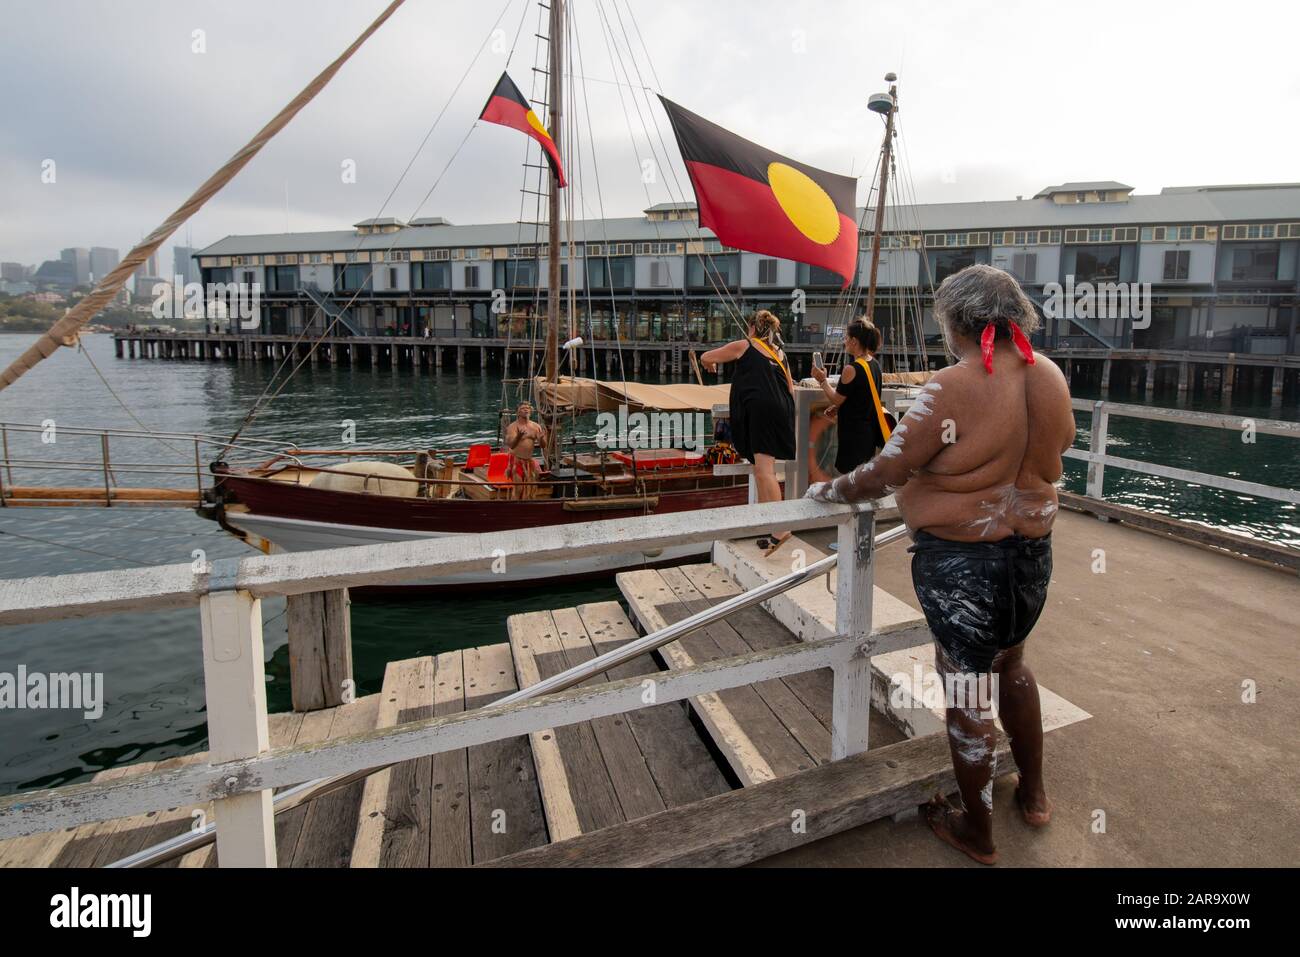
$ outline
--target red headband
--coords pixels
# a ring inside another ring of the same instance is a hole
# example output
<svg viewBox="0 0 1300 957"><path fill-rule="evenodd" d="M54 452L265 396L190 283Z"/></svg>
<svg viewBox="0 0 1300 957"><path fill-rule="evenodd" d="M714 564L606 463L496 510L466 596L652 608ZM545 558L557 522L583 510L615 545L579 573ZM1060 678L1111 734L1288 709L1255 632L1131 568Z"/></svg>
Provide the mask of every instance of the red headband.
<svg viewBox="0 0 1300 957"><path fill-rule="evenodd" d="M990 321L986 326L981 336L981 350L983 358L983 363L988 374L993 374L993 359L996 330L995 322ZM1018 326L1013 322L1009 324L1012 340L1028 364L1033 365L1036 361L1031 344Z"/></svg>

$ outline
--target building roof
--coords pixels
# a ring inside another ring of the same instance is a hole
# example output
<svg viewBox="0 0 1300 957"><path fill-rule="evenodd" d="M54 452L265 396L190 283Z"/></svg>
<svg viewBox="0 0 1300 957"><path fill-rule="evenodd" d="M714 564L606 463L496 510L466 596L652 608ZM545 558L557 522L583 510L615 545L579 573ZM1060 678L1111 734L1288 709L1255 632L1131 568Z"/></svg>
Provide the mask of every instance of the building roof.
<svg viewBox="0 0 1300 957"><path fill-rule="evenodd" d="M698 204L691 202L666 202L653 205L645 210L645 213L687 210L695 210Z"/></svg>
<svg viewBox="0 0 1300 957"><path fill-rule="evenodd" d="M934 232L1005 229L1099 227L1122 225L1205 224L1300 220L1300 184L1249 184L1238 187L1170 187L1157 194L1133 195L1124 203L1057 204L1049 198L892 206L887 209L886 230ZM402 249L531 245L546 241L545 227L515 223L453 225L444 221L442 225L408 225L396 232L358 235L354 230L228 236L195 253L204 256L387 250L394 247ZM714 237L711 232L690 220L652 221L644 216L578 221L572 224L572 240L582 243L680 241ZM874 211L859 209L860 222Z"/></svg>
<svg viewBox="0 0 1300 957"><path fill-rule="evenodd" d="M399 220L393 217L380 217L374 218L366 219L354 224L355 228L367 227L390 226L405 226L406 224Z"/></svg>
<svg viewBox="0 0 1300 957"><path fill-rule="evenodd" d="M1071 182L1045 188L1036 194L1034 198L1041 198L1050 197L1055 194L1070 192L1086 192L1095 191L1099 192L1120 191L1130 192L1135 188L1115 181L1099 181L1095 182Z"/></svg>

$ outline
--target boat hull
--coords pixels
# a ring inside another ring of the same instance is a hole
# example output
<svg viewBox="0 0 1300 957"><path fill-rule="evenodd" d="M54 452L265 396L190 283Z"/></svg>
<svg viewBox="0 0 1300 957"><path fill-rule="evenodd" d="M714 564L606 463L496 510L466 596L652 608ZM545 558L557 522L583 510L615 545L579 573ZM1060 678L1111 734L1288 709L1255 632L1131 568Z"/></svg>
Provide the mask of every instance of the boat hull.
<svg viewBox="0 0 1300 957"><path fill-rule="evenodd" d="M608 507L598 500L568 500L494 501L409 499L316 489L258 478L228 475L221 480L226 501L241 507L221 509L220 521L233 532L265 541L279 551L299 552L593 521L739 505L749 500L746 485L662 492L638 507ZM365 592L454 590L533 586L606 578L625 570L686 562L709 555L709 546L697 544L593 558L578 554L571 558L511 568L508 555L500 568L446 576L385 588L368 588Z"/></svg>

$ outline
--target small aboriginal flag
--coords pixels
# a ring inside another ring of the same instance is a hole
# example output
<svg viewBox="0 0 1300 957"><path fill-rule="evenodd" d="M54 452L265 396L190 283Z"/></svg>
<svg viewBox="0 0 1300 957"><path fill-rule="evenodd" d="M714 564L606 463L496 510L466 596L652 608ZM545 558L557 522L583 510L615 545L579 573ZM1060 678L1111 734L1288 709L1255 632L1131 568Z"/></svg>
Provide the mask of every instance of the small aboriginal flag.
<svg viewBox="0 0 1300 957"><path fill-rule="evenodd" d="M503 73L495 89L480 116L481 120L506 126L523 132L538 141L544 149L561 188L566 187L567 183L556 144L523 95L507 73Z"/></svg>
<svg viewBox="0 0 1300 957"><path fill-rule="evenodd" d="M701 224L711 229L721 242L732 247L823 267L840 275L846 288L855 276L858 254L858 231L855 217L856 179L807 166L748 141L662 97L696 193Z"/></svg>

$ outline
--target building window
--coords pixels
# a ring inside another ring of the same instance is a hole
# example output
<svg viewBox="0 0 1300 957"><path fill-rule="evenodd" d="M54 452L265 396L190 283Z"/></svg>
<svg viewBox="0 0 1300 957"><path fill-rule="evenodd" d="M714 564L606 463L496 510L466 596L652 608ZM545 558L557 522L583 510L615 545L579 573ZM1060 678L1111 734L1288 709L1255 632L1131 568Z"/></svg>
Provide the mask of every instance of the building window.
<svg viewBox="0 0 1300 957"><path fill-rule="evenodd" d="M934 276L933 282L937 285L949 276L975 264L978 260L973 250L947 250L947 251L931 253L931 263Z"/></svg>
<svg viewBox="0 0 1300 957"><path fill-rule="evenodd" d="M1190 251L1184 250L1169 250L1164 253L1163 280L1168 281L1183 281L1188 279L1190 260Z"/></svg>
<svg viewBox="0 0 1300 957"><path fill-rule="evenodd" d="M372 286L372 267L368 264L336 265L334 288L341 291L353 291L370 290Z"/></svg>
<svg viewBox="0 0 1300 957"><path fill-rule="evenodd" d="M531 289L538 287L538 259L517 259L511 260L497 261L493 263L494 270L493 274L495 287L500 289L523 288Z"/></svg>
<svg viewBox="0 0 1300 957"><path fill-rule="evenodd" d="M666 262L655 261L650 264L650 281L652 287L667 287L670 283L670 271Z"/></svg>
<svg viewBox="0 0 1300 957"><path fill-rule="evenodd" d="M394 267L390 267L388 270L388 288L390 291L398 289L398 270Z"/></svg>
<svg viewBox="0 0 1300 957"><path fill-rule="evenodd" d="M464 266L464 283L466 288L477 288L479 285L479 266Z"/></svg>
<svg viewBox="0 0 1300 957"><path fill-rule="evenodd" d="M775 285L777 282L777 271L778 261L775 259L760 259L758 263L758 283L761 285Z"/></svg>
<svg viewBox="0 0 1300 957"><path fill-rule="evenodd" d="M298 268L293 266L276 266L266 268L267 291L272 292L292 292L298 288Z"/></svg>
<svg viewBox="0 0 1300 957"><path fill-rule="evenodd" d="M412 286L417 291L437 290L444 291L451 289L450 263L445 262L424 262L411 265Z"/></svg>
<svg viewBox="0 0 1300 957"><path fill-rule="evenodd" d="M1074 274L1078 281L1119 281L1121 269L1121 248L1117 245L1107 245L1082 248L1077 250Z"/></svg>
<svg viewBox="0 0 1300 957"><path fill-rule="evenodd" d="M1037 279L1037 253L1014 253L1012 259L1012 273L1021 283L1034 283Z"/></svg>
<svg viewBox="0 0 1300 957"><path fill-rule="evenodd" d="M1272 243L1237 247L1232 250L1232 279L1236 281L1253 280L1272 281L1278 278L1278 247Z"/></svg>
<svg viewBox="0 0 1300 957"><path fill-rule="evenodd" d="M611 258L587 258L587 282L589 287L607 289L632 289L635 284L635 275L634 260L630 255Z"/></svg>

